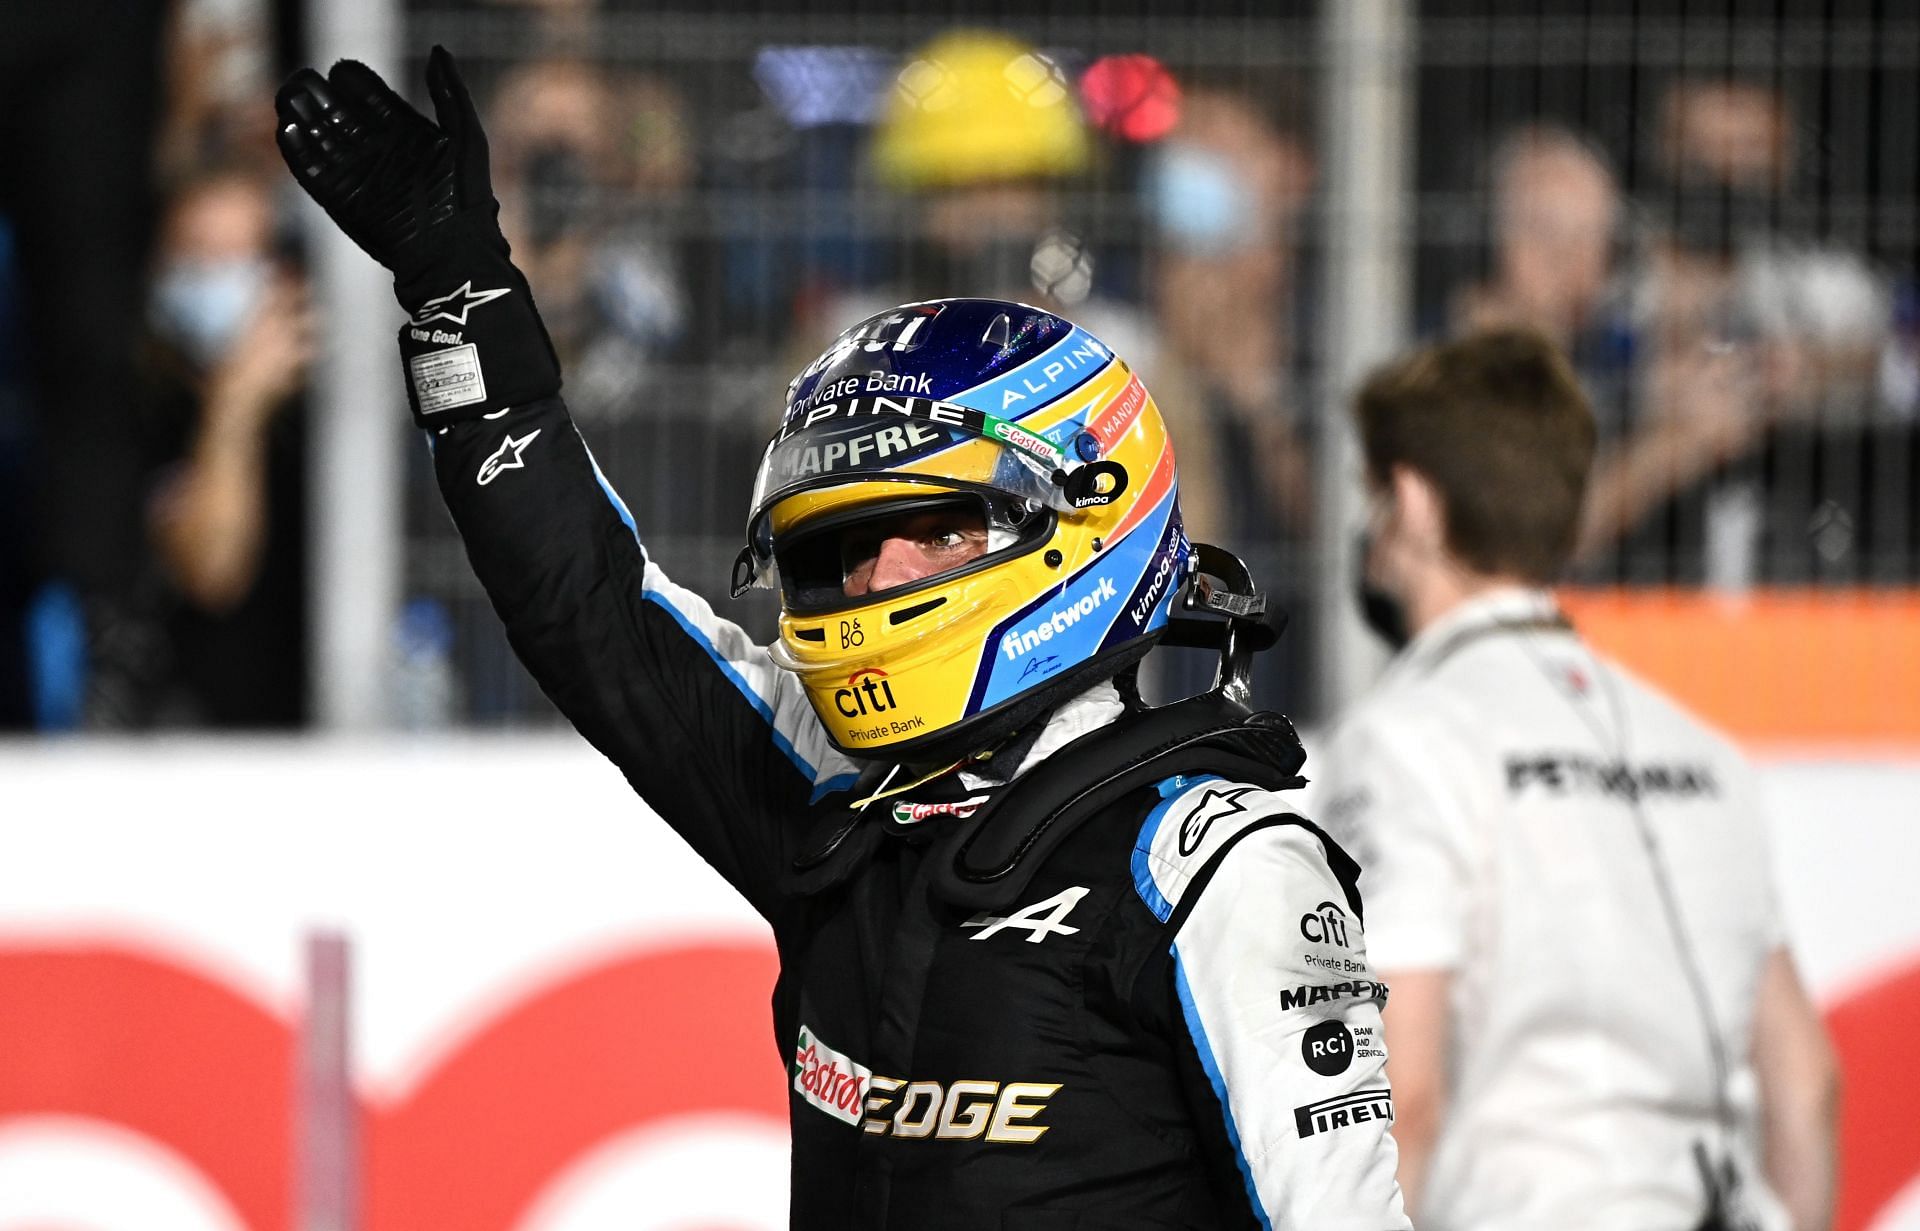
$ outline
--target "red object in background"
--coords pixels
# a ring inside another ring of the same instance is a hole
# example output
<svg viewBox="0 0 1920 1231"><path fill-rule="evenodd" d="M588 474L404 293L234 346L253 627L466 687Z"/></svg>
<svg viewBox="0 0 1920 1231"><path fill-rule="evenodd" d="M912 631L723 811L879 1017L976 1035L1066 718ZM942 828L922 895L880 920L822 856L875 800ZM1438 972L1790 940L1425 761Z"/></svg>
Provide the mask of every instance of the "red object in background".
<svg viewBox="0 0 1920 1231"><path fill-rule="evenodd" d="M1099 128L1125 140L1144 143L1166 136L1179 120L1181 92L1171 73L1153 57L1143 54L1109 55L1094 62L1083 74L1079 83L1082 100L1088 119Z"/></svg>
<svg viewBox="0 0 1920 1231"><path fill-rule="evenodd" d="M361 1226L368 1231L509 1231L548 1183L597 1144L625 1130L688 1112L736 1111L785 1125L784 1073L768 1025L776 961L769 945L707 944L641 951L598 966L533 995L472 1033L392 1105L359 1105L366 1171ZM164 959L103 947L0 948L0 1122L14 1115L63 1114L96 1117L163 1141L191 1161L254 1231L280 1231L291 1224L293 1030L288 1022L215 980Z"/></svg>
<svg viewBox="0 0 1920 1231"><path fill-rule="evenodd" d="M783 1126L786 1104L779 1054L767 1030L775 957L765 946L710 944L641 951L620 957L541 990L476 1030L392 1105L359 1106L366 1146L365 1231L509 1231L546 1184L597 1144L631 1127L689 1112L737 1111ZM254 1231L279 1231L290 1224L294 1034L289 1023L219 982L161 958L104 947L0 947L0 1122L14 1115L61 1114L95 1116L163 1141L195 1164ZM1826 1015L1844 1073L1840 1198L1834 1231L1861 1231L1920 1175L1920 1137L1907 1130L1920 1099L1920 1051L1913 1046L1913 1023L1920 1020L1920 961L1834 1004Z"/></svg>
<svg viewBox="0 0 1920 1231"><path fill-rule="evenodd" d="M1839 1002L1826 1015L1829 1032L1841 1061L1840 1191L1834 1231L1860 1231L1911 1183L1920 1179L1920 1133L1912 1131L1920 1101L1920 1047L1915 1047L1916 1023L1920 1023L1920 963L1913 964Z"/></svg>

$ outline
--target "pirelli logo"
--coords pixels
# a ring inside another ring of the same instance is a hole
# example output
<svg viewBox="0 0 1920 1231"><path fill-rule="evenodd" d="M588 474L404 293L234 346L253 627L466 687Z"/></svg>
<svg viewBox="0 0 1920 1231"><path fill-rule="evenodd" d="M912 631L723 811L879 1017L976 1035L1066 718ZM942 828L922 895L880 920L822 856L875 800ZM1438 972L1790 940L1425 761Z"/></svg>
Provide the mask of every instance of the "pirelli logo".
<svg viewBox="0 0 1920 1231"><path fill-rule="evenodd" d="M1394 1119L1389 1088L1384 1087L1349 1093L1296 1108L1294 1112L1298 1134L1303 1139L1314 1135L1372 1121L1390 1121Z"/></svg>

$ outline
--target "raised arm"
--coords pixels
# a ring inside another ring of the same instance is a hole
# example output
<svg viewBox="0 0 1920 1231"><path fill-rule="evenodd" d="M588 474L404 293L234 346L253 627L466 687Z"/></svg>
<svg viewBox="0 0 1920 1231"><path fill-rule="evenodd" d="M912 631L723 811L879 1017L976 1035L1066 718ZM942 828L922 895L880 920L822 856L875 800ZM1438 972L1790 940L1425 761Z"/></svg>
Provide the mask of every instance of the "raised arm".
<svg viewBox="0 0 1920 1231"><path fill-rule="evenodd" d="M850 764L833 754L804 697L749 638L649 562L630 514L600 473L559 399L559 368L525 279L512 264L489 183L487 147L475 110L447 52L436 46L426 73L436 119L428 121L364 65L343 60L324 78L308 68L290 78L277 97L279 147L300 183L356 243L395 273L395 294L410 318L399 334L413 417L429 434L440 484L475 567L521 659L575 727L616 764L653 807L765 913L772 910L791 826L819 794L845 783Z"/></svg>

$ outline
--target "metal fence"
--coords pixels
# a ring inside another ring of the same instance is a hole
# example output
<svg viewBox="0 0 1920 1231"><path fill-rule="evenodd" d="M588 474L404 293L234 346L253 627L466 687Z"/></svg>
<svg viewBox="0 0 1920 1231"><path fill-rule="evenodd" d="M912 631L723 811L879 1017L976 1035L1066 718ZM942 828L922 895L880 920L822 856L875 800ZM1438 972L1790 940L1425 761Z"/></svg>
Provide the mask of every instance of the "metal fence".
<svg viewBox="0 0 1920 1231"><path fill-rule="evenodd" d="M1363 681L1374 659L1347 613L1359 480L1342 420L1354 377L1406 338L1520 320L1559 336L1592 392L1604 442L1580 584L1742 594L1788 586L1903 587L1919 581L1920 317L1914 283L1920 18L1894 3L1586 3L1034 6L1022 17L946 4L937 15L841 9L651 13L629 6L412 6L402 13L400 47L446 44L460 55L488 119L506 222L566 364L569 405L660 562L765 636L770 608L723 597L754 465L789 375L844 325L890 302L941 294L1003 294L1055 306L1101 335L1141 370L1173 425L1195 530L1247 555L1295 621L1262 681L1263 701L1313 719ZM407 461L399 709L412 722L549 722L544 702L511 658L418 458ZM940 135L904 130L887 105L934 39L949 57L1029 55L1031 104L1072 137L985 131L981 152L931 156ZM1160 685L1186 687L1196 672L1176 663Z"/></svg>

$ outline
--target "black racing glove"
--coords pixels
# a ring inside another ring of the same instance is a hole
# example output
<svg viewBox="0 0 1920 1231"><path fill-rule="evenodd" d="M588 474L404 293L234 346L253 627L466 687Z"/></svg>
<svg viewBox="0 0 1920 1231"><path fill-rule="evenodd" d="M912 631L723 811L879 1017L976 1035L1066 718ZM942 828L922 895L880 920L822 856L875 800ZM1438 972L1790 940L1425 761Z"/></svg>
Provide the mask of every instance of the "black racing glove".
<svg viewBox="0 0 1920 1231"><path fill-rule="evenodd" d="M276 96L278 146L300 185L356 244L393 273L395 295L411 320L398 334L413 414L422 427L468 419L555 395L561 384L558 362L524 276L511 262L490 183L488 145L470 97L446 49L434 46L425 76L438 124L421 115L363 63L340 60L325 78L309 67L288 78Z"/></svg>

